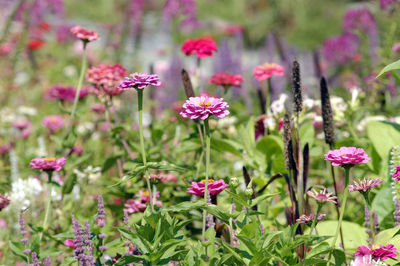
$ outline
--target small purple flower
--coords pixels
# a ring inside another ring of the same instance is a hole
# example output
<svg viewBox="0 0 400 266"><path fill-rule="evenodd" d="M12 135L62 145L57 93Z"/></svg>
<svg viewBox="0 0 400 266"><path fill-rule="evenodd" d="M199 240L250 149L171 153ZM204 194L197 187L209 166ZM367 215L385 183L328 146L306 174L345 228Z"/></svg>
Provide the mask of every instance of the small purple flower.
<svg viewBox="0 0 400 266"><path fill-rule="evenodd" d="M32 252L31 256L32 258L32 262L34 262L30 265L35 266L40 266L42 263L38 260L37 255L37 253L36 252Z"/></svg>
<svg viewBox="0 0 400 266"><path fill-rule="evenodd" d="M359 30L359 31L363 31L367 33L369 33L375 30L376 26L373 16L367 8L364 8L360 9L355 9L349 10L345 13L344 18L344 28L346 32L348 31L353 32Z"/></svg>
<svg viewBox="0 0 400 266"><path fill-rule="evenodd" d="M325 41L323 45L323 54L327 61L334 64L344 64L354 59L358 51L359 47L359 41L358 37L354 34L350 33L344 33L344 34L330 38Z"/></svg>
<svg viewBox="0 0 400 266"><path fill-rule="evenodd" d="M51 260L49 256L47 256L44 262L44 266L52 266L52 264Z"/></svg>
<svg viewBox="0 0 400 266"><path fill-rule="evenodd" d="M154 74L140 73L133 73L120 82L119 88L120 90L139 89L143 89L147 86L152 85L150 86L155 86L157 87L161 85L161 83L158 76Z"/></svg>
<svg viewBox="0 0 400 266"><path fill-rule="evenodd" d="M102 195L99 195L98 198L98 215L96 220L96 224L100 227L104 227L106 223L105 218L106 220L105 213L106 215L104 208L104 204Z"/></svg>
<svg viewBox="0 0 400 266"><path fill-rule="evenodd" d="M201 96L199 97L191 97L183 104L181 113L179 114L183 117L188 117L191 119L197 119L199 118L203 120L207 119L209 116L214 115L220 118L223 118L231 113L225 109L229 107L228 103L223 101L223 98L217 98L205 96Z"/></svg>
<svg viewBox="0 0 400 266"><path fill-rule="evenodd" d="M364 192L366 192L374 187L375 187L379 186L382 181L382 180L378 178L374 179L365 178L362 180L354 181L353 184L349 185L348 189L350 193L351 192L358 191L366 193Z"/></svg>

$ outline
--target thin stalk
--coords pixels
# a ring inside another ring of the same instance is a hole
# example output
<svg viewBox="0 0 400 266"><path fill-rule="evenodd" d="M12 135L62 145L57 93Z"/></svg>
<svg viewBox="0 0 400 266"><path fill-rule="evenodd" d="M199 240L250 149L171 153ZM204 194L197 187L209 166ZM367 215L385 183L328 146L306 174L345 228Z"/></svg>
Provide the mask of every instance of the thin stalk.
<svg viewBox="0 0 400 266"><path fill-rule="evenodd" d="M268 79L267 82L266 93L265 97L267 98L265 100L266 102L265 110L266 114L267 114L271 104L271 79Z"/></svg>
<svg viewBox="0 0 400 266"><path fill-rule="evenodd" d="M46 210L44 219L42 227L43 227L43 230L40 235L40 240L42 240L43 234L46 228L49 215L51 205L52 195L52 176L53 172L51 171L49 171L48 174L48 198Z"/></svg>
<svg viewBox="0 0 400 266"><path fill-rule="evenodd" d="M196 66L195 77L195 81L197 86L195 86L195 93L198 95L200 95L200 72L201 60L198 58L197 57Z"/></svg>
<svg viewBox="0 0 400 266"><path fill-rule="evenodd" d="M143 104L143 90L137 89L138 95L138 103L139 123L139 134L140 140L141 152L144 168L145 166L145 176L148 190L150 199L150 203L152 212L154 212L154 206L152 194L152 191L150 183L150 176L147 167L146 155L144 146L143 129L143 120L142 116Z"/></svg>
<svg viewBox="0 0 400 266"><path fill-rule="evenodd" d="M335 235L332 243L331 250L330 255L329 253L329 257L328 261L330 259L332 252L335 247L336 242L338 237L342 222L348 196L348 188L350 173L350 167L345 167L345 187L343 200L342 205L341 207L343 208L340 213L339 221L337 227Z"/></svg>
<svg viewBox="0 0 400 266"><path fill-rule="evenodd" d="M72 126L74 118L76 112L77 106L79 99L84 77L86 70L87 61L87 57L86 50L87 52L86 45L87 47L87 42L83 42L83 48L82 61L79 79L78 81L77 88L74 101L72 111L71 109L70 126Z"/></svg>
<svg viewBox="0 0 400 266"><path fill-rule="evenodd" d="M375 223L373 217L372 206L370 201L369 198L368 192L364 193L362 193L366 202L367 206L369 210L370 221L371 239L370 244L374 244L375 236L375 230L374 225Z"/></svg>
<svg viewBox="0 0 400 266"><path fill-rule="evenodd" d="M205 184L204 199L207 204L208 183L209 177L210 155L210 149L211 135L208 121L208 117L204 122L205 129L206 135L206 154L205 175ZM203 211L203 218L202 237L203 241L205 241L205 233L206 221L206 217L207 213L205 209Z"/></svg>
<svg viewBox="0 0 400 266"><path fill-rule="evenodd" d="M319 214L322 208L323 204L319 203L318 206L317 211L315 215L315 217L313 221L312 225L310 229L309 235L309 239L307 240L305 244L305 248L304 259L305 261L307 254L307 247L310 240L308 240L311 238L313 230L315 229L317 222Z"/></svg>
<svg viewBox="0 0 400 266"><path fill-rule="evenodd" d="M0 39L0 45L4 43L9 32L11 25L14 20L14 19L16 16L17 12L21 6L24 0L18 0L16 4L12 10L9 17L7 19L3 28L3 30Z"/></svg>
<svg viewBox="0 0 400 266"><path fill-rule="evenodd" d="M300 140L299 133L299 112L297 112L296 115L296 121L297 125L296 129L297 135L297 143L298 163L298 168L297 185L297 189L299 208L299 216L301 216L304 212L304 195L303 174L303 155L302 153Z"/></svg>

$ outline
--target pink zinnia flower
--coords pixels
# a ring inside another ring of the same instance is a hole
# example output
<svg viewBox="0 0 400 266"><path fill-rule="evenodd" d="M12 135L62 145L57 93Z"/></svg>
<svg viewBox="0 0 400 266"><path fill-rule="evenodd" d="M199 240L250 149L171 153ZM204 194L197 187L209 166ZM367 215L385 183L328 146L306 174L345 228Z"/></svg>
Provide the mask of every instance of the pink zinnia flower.
<svg viewBox="0 0 400 266"><path fill-rule="evenodd" d="M350 147L341 147L340 149L332 150L331 150L326 154L325 155L325 160L329 161L331 162L333 166L350 166L357 165L362 163L366 163L371 160L362 148Z"/></svg>
<svg viewBox="0 0 400 266"><path fill-rule="evenodd" d="M308 224L312 223L315 218L315 215L313 214L308 215L304 214L300 216L299 219L295 220L300 224ZM321 221L321 220L325 219L326 215L327 214L322 214L318 215L317 221Z"/></svg>
<svg viewBox="0 0 400 266"><path fill-rule="evenodd" d="M212 195L217 195L222 192L225 188L229 186L229 185L225 183L223 179L222 179L215 181L211 179L209 179L208 184L208 190L211 196ZM205 180L200 181L202 182L192 182L190 187L187 191L188 193L196 195L201 197L204 196L205 186Z"/></svg>
<svg viewBox="0 0 400 266"><path fill-rule="evenodd" d="M146 208L146 204L141 202L142 201L138 200L129 199L124 205L126 211L131 214L132 213L141 212L145 210Z"/></svg>
<svg viewBox="0 0 400 266"><path fill-rule="evenodd" d="M378 178L374 179L365 178L362 180L357 181L359 182L354 181L353 184L349 185L348 189L350 193L351 192L355 191L366 192L370 189L374 187L377 187L382 181L382 180Z"/></svg>
<svg viewBox="0 0 400 266"><path fill-rule="evenodd" d="M126 69L119 64L110 65L102 64L97 67L93 67L89 69L86 78L90 83L94 84L95 88L94 93L97 95L102 92L108 95L113 96L119 95L123 92L118 87L121 81L127 74Z"/></svg>
<svg viewBox="0 0 400 266"><path fill-rule="evenodd" d="M152 85L150 86L155 86L157 87L161 85L158 75L154 74L140 73L133 73L120 82L120 84L118 88L121 90L126 90L135 88L136 89L143 89L147 86Z"/></svg>
<svg viewBox="0 0 400 266"><path fill-rule="evenodd" d="M20 129L18 130L23 130L29 128L31 125L32 124L28 121L24 119L19 119L21 120L18 120L12 123L12 126L15 128Z"/></svg>
<svg viewBox="0 0 400 266"><path fill-rule="evenodd" d="M327 192L326 188L324 188L318 192L314 189L307 191L307 195L313 198L318 202L321 203L330 202L336 204L337 197L336 196L332 196L332 193Z"/></svg>
<svg viewBox="0 0 400 266"><path fill-rule="evenodd" d="M60 129L64 126L64 121L61 115L50 115L45 117L44 117L42 121L42 125L49 129L52 133L53 133Z"/></svg>
<svg viewBox="0 0 400 266"><path fill-rule="evenodd" d="M242 75L238 74L236 75L232 75L228 73L223 72L219 72L219 73L214 74L208 82L212 84L221 85L219 86L228 87L233 86L240 87L243 80Z"/></svg>
<svg viewBox="0 0 400 266"><path fill-rule="evenodd" d="M70 29L70 31L76 38L80 39L85 42L89 42L94 41L99 39L99 34L96 32L95 31L84 28L78 25Z"/></svg>
<svg viewBox="0 0 400 266"><path fill-rule="evenodd" d="M385 260L389 258L392 258L397 257L397 253L396 255L397 249L391 244L389 244L385 246L379 245L374 245L366 247L367 246L362 246L358 247L356 252L355 253L356 256L364 256L371 255L372 260Z"/></svg>
<svg viewBox="0 0 400 266"><path fill-rule="evenodd" d="M75 249L76 247L74 243L74 239L67 239L64 241L64 245L72 249Z"/></svg>
<svg viewBox="0 0 400 266"><path fill-rule="evenodd" d="M161 172L158 174L154 174L150 176L150 179L154 180L158 180L163 183L167 183L171 182L175 184L179 182L178 181L176 175L172 173L167 173Z"/></svg>
<svg viewBox="0 0 400 266"><path fill-rule="evenodd" d="M208 37L203 37L205 38L193 39L189 39L185 41L181 48L182 52L188 56L195 54L199 59L201 58L213 56L213 52L218 50L217 49L217 45L214 40Z"/></svg>
<svg viewBox="0 0 400 266"><path fill-rule="evenodd" d="M259 81L266 80L272 77L273 76L283 76L284 74L284 68L281 66L277 64L273 63L265 63L265 64L257 66L254 70L253 72L253 76Z"/></svg>
<svg viewBox="0 0 400 266"><path fill-rule="evenodd" d="M8 153L13 147L11 144L2 144L0 141L0 156L2 156Z"/></svg>
<svg viewBox="0 0 400 266"><path fill-rule="evenodd" d="M106 106L103 104L93 104L91 108L91 112L92 111L96 113L101 114L105 112L106 110Z"/></svg>
<svg viewBox="0 0 400 266"><path fill-rule="evenodd" d="M139 200L143 203L150 203L150 195L148 191L145 191L139 190ZM154 203L156 206L161 206L162 204L162 202L158 200L156 200ZM160 193L161 192L157 191L155 197L157 199L160 197ZM153 195L152 195L153 197L155 196Z"/></svg>
<svg viewBox="0 0 400 266"><path fill-rule="evenodd" d="M395 52L400 52L400 41L399 43L395 43L392 48L392 51Z"/></svg>
<svg viewBox="0 0 400 266"><path fill-rule="evenodd" d="M52 157L47 157L45 158L35 158L31 160L30 165L32 169L35 169L47 171L60 171L65 164L67 160L63 157L56 159L58 158Z"/></svg>
<svg viewBox="0 0 400 266"><path fill-rule="evenodd" d="M354 260L353 261L352 260L350 265L353 266L372 266L377 265L371 262L371 256L369 255L365 255L367 256L355 256Z"/></svg>
<svg viewBox="0 0 400 266"><path fill-rule="evenodd" d="M56 85L48 90L46 94L46 99L57 99L63 101L65 101L74 102L76 91L74 87L62 85ZM79 97L80 100L89 94L89 89L88 91L87 87L83 87L80 92Z"/></svg>
<svg viewBox="0 0 400 266"><path fill-rule="evenodd" d="M28 128L26 129L25 129L21 131L21 136L23 139L27 139L32 133L32 131Z"/></svg>
<svg viewBox="0 0 400 266"><path fill-rule="evenodd" d="M392 176L395 180L396 181L400 181L400 165L396 165L395 167L394 174L393 172Z"/></svg>
<svg viewBox="0 0 400 266"><path fill-rule="evenodd" d="M0 211L6 207L10 204L10 200L7 195L0 195Z"/></svg>
<svg viewBox="0 0 400 266"><path fill-rule="evenodd" d="M207 119L209 116L214 115L220 118L227 116L230 112L225 109L229 107L228 103L224 102L222 98L217 98L205 96L198 97L190 97L182 106L182 110L179 114L183 117L188 117L191 119L196 119L200 118L203 120Z"/></svg>

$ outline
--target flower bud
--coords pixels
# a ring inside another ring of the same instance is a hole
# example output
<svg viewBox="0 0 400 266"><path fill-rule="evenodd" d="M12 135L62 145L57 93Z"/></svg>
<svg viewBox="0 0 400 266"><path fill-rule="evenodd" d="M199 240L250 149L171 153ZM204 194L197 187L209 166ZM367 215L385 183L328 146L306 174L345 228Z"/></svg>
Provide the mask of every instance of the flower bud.
<svg viewBox="0 0 400 266"><path fill-rule="evenodd" d="M229 182L232 187L234 188L238 187L239 183L238 178L236 177L232 177L231 179L230 177L230 182Z"/></svg>
<svg viewBox="0 0 400 266"><path fill-rule="evenodd" d="M253 194L253 189L251 188L247 188L245 191L245 195L249 197L251 197Z"/></svg>

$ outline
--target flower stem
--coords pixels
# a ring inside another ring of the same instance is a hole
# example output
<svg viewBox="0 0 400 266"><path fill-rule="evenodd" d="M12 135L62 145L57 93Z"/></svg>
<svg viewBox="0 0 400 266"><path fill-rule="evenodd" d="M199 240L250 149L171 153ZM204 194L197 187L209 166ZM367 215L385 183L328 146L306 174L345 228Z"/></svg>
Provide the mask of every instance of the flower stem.
<svg viewBox="0 0 400 266"><path fill-rule="evenodd" d="M204 199L207 204L208 183L209 176L210 156L210 147L211 135L208 121L208 117L205 121L204 119L204 123L206 134L206 153L205 176L205 184ZM202 236L203 242L205 239L205 233L206 221L206 217L207 213L206 210L203 210L203 219Z"/></svg>
<svg viewBox="0 0 400 266"><path fill-rule="evenodd" d="M345 167L345 185L343 201L341 206L342 210L340 211L340 215L336 231L335 236L333 240L331 248L332 248L331 252L329 256L330 259L330 257L334 248L338 237L342 222L343 217L345 210L348 194L348 188L350 173L350 167Z"/></svg>
<svg viewBox="0 0 400 266"><path fill-rule="evenodd" d="M371 238L370 243L371 245L374 244L375 236L375 224L372 210L372 206L371 202L369 198L368 191L364 193L362 193L366 202L369 212L370 225L371 235L370 234Z"/></svg>
<svg viewBox="0 0 400 266"><path fill-rule="evenodd" d="M44 219L42 227L43 227L43 230L40 235L40 240L42 240L43 234L43 233L46 229L47 223L49 216L50 209L51 205L52 195L52 177L53 173L54 172L50 171L48 173L48 198L46 210Z"/></svg>
<svg viewBox="0 0 400 266"><path fill-rule="evenodd" d="M143 129L143 120L142 114L143 106L143 90L137 89L138 95L138 103L139 123L139 134L140 140L141 152L144 168L145 166L145 176L150 199L150 203L152 212L154 212L154 205L153 200L152 191L150 183L150 177L149 172L147 168L146 154L144 146Z"/></svg>
<svg viewBox="0 0 400 266"><path fill-rule="evenodd" d="M76 112L77 104L79 100L81 88L82 86L85 73L86 69L86 60L87 62L86 48L87 42L83 42L83 48L82 61L79 79L78 82L77 88L74 101L72 111L71 109L70 126L72 126L74 118Z"/></svg>
<svg viewBox="0 0 400 266"><path fill-rule="evenodd" d="M306 241L305 246L304 260L306 259L307 253L307 247L313 232L316 226L318 219L319 214L322 208L323 204L319 203L318 206L317 211L315 215L315 217L313 221L312 225L310 229L309 235L309 239Z"/></svg>

